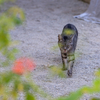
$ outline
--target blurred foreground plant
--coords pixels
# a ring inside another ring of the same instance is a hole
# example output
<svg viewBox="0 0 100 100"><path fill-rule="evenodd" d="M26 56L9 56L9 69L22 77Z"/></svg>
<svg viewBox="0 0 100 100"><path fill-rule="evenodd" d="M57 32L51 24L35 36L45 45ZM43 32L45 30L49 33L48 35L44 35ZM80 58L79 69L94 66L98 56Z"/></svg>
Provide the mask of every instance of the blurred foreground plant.
<svg viewBox="0 0 100 100"><path fill-rule="evenodd" d="M20 75L26 72L30 72L31 71L35 68L35 64L31 59L25 58L21 58L17 60L16 60L14 64L13 71L15 73Z"/></svg>
<svg viewBox="0 0 100 100"><path fill-rule="evenodd" d="M0 61L4 63L0 66L7 66L9 65L11 61L15 59L15 56L14 56L17 51L17 49L13 47L11 47L14 42L12 41L11 40L9 33L10 30L14 28L14 27L19 25L22 24L22 23L24 20L25 19L23 11L19 8L17 7L13 7L9 9L5 12L0 15L0 53L3 58L3 61L1 58Z"/></svg>
<svg viewBox="0 0 100 100"><path fill-rule="evenodd" d="M23 100L36 100L36 98L35 98L37 94L38 94L43 97L48 98L48 100L50 100L51 97L50 97L39 88L32 80L30 71L34 70L35 66L35 64L32 59L26 58L21 58L17 60L16 60L14 64L14 68L13 66L12 71L8 71L0 74L0 100L17 100L18 98L19 96L20 98L20 94L24 94L23 98L25 99Z"/></svg>
<svg viewBox="0 0 100 100"><path fill-rule="evenodd" d="M0 73L0 100L15 100L19 98L21 93L22 94L25 96L23 96L24 100L36 100L36 95L39 94L39 96L43 96L44 98L48 98L48 100L50 100L51 97L49 96L45 93L32 81L31 74L30 72L35 69L35 64L32 59L26 58L21 58L17 60L16 60L12 69L12 70ZM14 61L15 57L15 53L17 52L17 49L13 47L14 42L11 39L9 33L14 27L20 25L25 19L24 13L23 12L20 8L16 7L12 7L5 12L1 13L0 18L0 54L2 57L0 59L0 67L5 66L11 65L10 64L10 62ZM9 0L0 0L0 4L4 3L6 1L11 1Z"/></svg>
<svg viewBox="0 0 100 100"><path fill-rule="evenodd" d="M63 72L61 68L58 67L60 66L56 66L52 65L53 66L49 66L50 70L51 73L49 73L53 76L56 76L57 75L62 78L65 78L66 77L66 73L65 75L64 70Z"/></svg>
<svg viewBox="0 0 100 100"><path fill-rule="evenodd" d="M100 93L100 69L94 74L96 75L96 79L93 81L93 85L91 87L85 86L84 86L78 90L72 93L68 96L62 97L57 98L56 100L80 100L81 97L85 94L89 94ZM90 100L100 100L100 98L95 98L95 97Z"/></svg>

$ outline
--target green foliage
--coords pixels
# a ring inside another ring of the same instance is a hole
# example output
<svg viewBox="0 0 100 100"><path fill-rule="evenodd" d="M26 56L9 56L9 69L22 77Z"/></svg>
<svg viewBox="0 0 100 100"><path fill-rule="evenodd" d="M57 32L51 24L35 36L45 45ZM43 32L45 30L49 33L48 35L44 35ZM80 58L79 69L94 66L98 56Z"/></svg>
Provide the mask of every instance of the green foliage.
<svg viewBox="0 0 100 100"><path fill-rule="evenodd" d="M23 73L23 75L19 75L15 74L12 70L10 71L0 73L0 99L5 100L16 100L19 96L19 94L20 92L24 94L25 95L24 100L36 100L35 97L38 94L43 97L45 98L49 98L47 99L50 100L51 97L42 91L32 80L30 73ZM9 32L13 29L14 29L14 27L22 24L25 19L25 17L23 11L19 8L15 6L16 7L13 7L9 9L5 12L0 15L0 53L4 59L4 61L1 61L2 65L0 66L8 66L10 63L11 62L15 59L15 54L17 51L17 49L12 46L16 44L16 42L11 40ZM11 1L9 0L0 0L0 4L4 3L6 1Z"/></svg>
<svg viewBox="0 0 100 100"><path fill-rule="evenodd" d="M25 19L24 13L23 12L20 8L16 7L13 7L9 9L5 12L3 12L0 16L0 53L4 59L4 61L1 61L3 67L4 66L8 66L12 60L13 61L15 58L15 54L17 51L17 49L12 46L15 45L15 42L12 41L10 37L10 33L9 35L10 30L14 29L14 27L22 24L22 23ZM0 99L5 100L16 100L18 97L20 92L23 92L26 96L25 100L35 100L34 94L30 93L30 89L33 93L34 90L34 92L39 91L38 86L34 84L32 84L33 82L30 83L29 79L27 79L27 75L23 76L15 74L11 71L6 71L8 72L4 72L0 73ZM9 0L0 0L0 4L4 3L6 1L11 1Z"/></svg>
<svg viewBox="0 0 100 100"><path fill-rule="evenodd" d="M2 66L8 66L9 65L11 61L15 59L15 56L14 56L17 51L18 50L12 47L11 49L11 44L14 44L13 40L12 42L9 34L9 31L15 27L16 26L22 24L23 20L24 22L25 17L23 12L20 8L16 7L13 7L9 9L4 13L2 13L2 15L0 17L0 52L5 59L5 60L2 64ZM2 2L4 2L3 0Z"/></svg>
<svg viewBox="0 0 100 100"><path fill-rule="evenodd" d="M26 99L27 100L35 100L34 96L32 95L34 94L28 93L27 92Z"/></svg>
<svg viewBox="0 0 100 100"><path fill-rule="evenodd" d="M20 92L23 92L25 95L25 100L35 100L35 96L34 96L37 92L38 93L43 96L47 95L39 88L38 87L38 86L29 79L29 75L25 74L27 75L24 75L24 79L23 76L18 75L13 73L14 72L4 72L6 73L1 73L0 76L0 95L2 95L2 100L6 100L11 99L15 100L15 98L17 98ZM31 91L32 93L29 92ZM9 96L10 93L10 98ZM6 99L5 97L6 94ZM8 91L5 91L6 90ZM34 95L33 94L34 92Z"/></svg>
<svg viewBox="0 0 100 100"><path fill-rule="evenodd" d="M100 98L93 98L90 100L100 100Z"/></svg>
<svg viewBox="0 0 100 100"><path fill-rule="evenodd" d="M53 76L57 75L62 78L65 78L66 76L62 70L61 68L55 66L51 66L48 68L50 68L52 75L55 75Z"/></svg>
<svg viewBox="0 0 100 100"><path fill-rule="evenodd" d="M100 69L94 74L96 74L96 78L93 82L93 85L90 87L86 87L88 86L83 87L80 89L70 94L69 96L57 98L56 100L78 100L85 94L91 94L96 93L100 93ZM100 98L93 98L90 100L100 100Z"/></svg>
<svg viewBox="0 0 100 100"><path fill-rule="evenodd" d="M78 91L71 93L67 98L67 96L65 97L61 97L56 100L79 100L79 99L82 95L82 94L81 90L79 90Z"/></svg>

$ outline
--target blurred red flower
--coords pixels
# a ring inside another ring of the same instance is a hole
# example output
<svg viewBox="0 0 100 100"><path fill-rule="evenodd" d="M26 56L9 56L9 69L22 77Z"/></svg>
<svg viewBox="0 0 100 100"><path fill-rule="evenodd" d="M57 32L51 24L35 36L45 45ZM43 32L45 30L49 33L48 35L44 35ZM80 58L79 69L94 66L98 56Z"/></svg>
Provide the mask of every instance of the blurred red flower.
<svg viewBox="0 0 100 100"><path fill-rule="evenodd" d="M24 73L28 71L30 72L30 71L34 70L36 66L32 59L26 58L20 58L16 60L14 64L14 66L12 70L14 73L22 75Z"/></svg>

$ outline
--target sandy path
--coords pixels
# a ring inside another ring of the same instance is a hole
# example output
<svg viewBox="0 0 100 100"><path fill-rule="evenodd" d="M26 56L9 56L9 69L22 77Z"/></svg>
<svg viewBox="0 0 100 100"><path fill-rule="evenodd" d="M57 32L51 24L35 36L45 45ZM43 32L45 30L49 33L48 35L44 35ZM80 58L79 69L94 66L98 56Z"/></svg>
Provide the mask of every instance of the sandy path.
<svg viewBox="0 0 100 100"><path fill-rule="evenodd" d="M100 60L99 62L100 56L100 33L99 35L100 31L99 25L85 22L81 20L75 19L72 17L83 12L88 8L88 4L75 0L17 0L16 4L24 10L26 15L26 21L24 25L19 27L15 30L11 32L11 35L14 40L18 40L21 43L17 46L19 50L20 48L20 53L16 56L19 57L26 56L34 58L35 62L36 62L37 66L36 70L33 73L33 78L36 83L43 88L46 92L55 97L62 96L70 93L71 92L76 90L82 86L87 85L91 85L91 83L94 78L94 72L100 65ZM50 65L57 65L61 64L61 59L59 49L53 50L52 49L53 46L57 45L57 38L58 34L60 34L62 30L64 25L68 23L71 23L75 25L79 31L79 35L77 49L76 51L79 55L76 60L74 66L73 73L73 77L71 78L59 78L58 76L52 77L49 74L49 68L45 66ZM89 100L89 96L85 95L82 99L83 100ZM42 98L38 98L38 100L42 100Z"/></svg>

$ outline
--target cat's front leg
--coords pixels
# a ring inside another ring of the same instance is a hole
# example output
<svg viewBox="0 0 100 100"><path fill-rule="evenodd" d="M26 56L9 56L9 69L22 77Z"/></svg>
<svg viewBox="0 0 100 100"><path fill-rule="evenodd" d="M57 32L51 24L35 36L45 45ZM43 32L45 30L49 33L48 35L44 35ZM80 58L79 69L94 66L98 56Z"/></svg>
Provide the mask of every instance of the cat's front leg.
<svg viewBox="0 0 100 100"><path fill-rule="evenodd" d="M72 71L74 63L75 57L74 55L70 55L68 58L67 63L68 63L67 68L67 70L68 68L67 73L70 78L72 75Z"/></svg>
<svg viewBox="0 0 100 100"><path fill-rule="evenodd" d="M67 56L65 59L65 56L64 58L62 54L62 66L63 64L62 70L67 70L67 66L66 68L67 64L66 66L67 62L66 64L67 58Z"/></svg>

